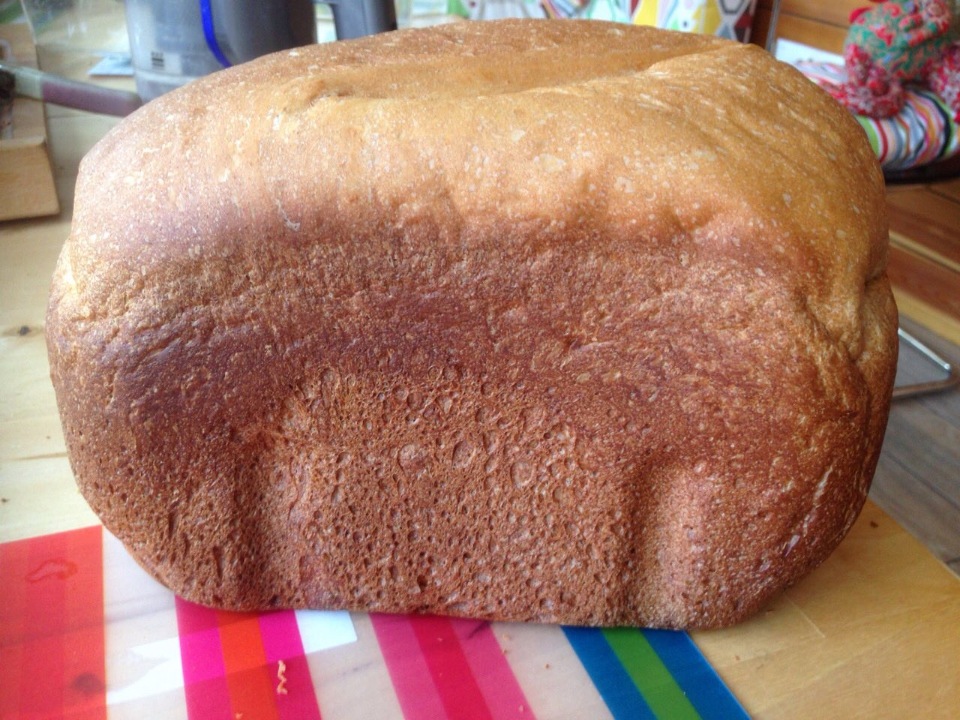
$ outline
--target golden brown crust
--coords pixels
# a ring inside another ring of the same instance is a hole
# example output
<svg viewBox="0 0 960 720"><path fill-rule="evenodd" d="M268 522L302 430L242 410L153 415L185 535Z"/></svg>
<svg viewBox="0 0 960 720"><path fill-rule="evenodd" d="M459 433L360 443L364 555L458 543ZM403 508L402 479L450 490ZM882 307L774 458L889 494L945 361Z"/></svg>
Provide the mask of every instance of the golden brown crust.
<svg viewBox="0 0 960 720"><path fill-rule="evenodd" d="M77 482L95 510L149 570L187 599L234 608L334 607L572 623L708 627L741 620L824 559L844 535L864 502L885 426L896 356L896 313L885 274L886 222L881 174L858 125L811 83L757 49L704 37L599 23L518 21L411 31L279 54L218 74L149 104L110 133L83 162L74 225L55 277L48 318L51 369Z"/></svg>

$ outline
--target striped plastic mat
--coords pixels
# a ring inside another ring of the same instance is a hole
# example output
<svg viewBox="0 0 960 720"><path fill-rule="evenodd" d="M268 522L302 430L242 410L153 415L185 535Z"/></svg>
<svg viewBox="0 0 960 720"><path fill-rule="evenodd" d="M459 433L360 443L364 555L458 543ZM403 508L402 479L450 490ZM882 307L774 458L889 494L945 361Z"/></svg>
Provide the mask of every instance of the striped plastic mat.
<svg viewBox="0 0 960 720"><path fill-rule="evenodd" d="M745 712L685 633L628 629L595 629L485 622L424 616L365 615L360 613L283 611L259 614L216 611L179 600L146 575L113 537L96 527L0 544L0 719L175 717L224 720L382 718L425 720L488 718L743 718Z"/></svg>

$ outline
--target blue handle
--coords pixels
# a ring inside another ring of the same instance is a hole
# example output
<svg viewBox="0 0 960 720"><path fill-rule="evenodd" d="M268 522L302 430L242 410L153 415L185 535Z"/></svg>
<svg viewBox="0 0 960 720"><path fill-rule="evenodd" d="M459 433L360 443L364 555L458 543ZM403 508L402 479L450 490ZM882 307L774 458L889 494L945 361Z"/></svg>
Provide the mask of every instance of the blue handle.
<svg viewBox="0 0 960 720"><path fill-rule="evenodd" d="M199 0L199 3L202 25L207 46L218 61L225 68L229 67L233 64L228 60L220 47L215 34L213 17L210 0Z"/></svg>

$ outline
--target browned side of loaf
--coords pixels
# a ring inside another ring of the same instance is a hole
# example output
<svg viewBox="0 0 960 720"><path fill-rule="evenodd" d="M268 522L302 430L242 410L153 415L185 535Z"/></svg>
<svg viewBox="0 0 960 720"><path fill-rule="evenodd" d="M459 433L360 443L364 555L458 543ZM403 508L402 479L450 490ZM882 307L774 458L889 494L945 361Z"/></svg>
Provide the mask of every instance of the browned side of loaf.
<svg viewBox="0 0 960 720"><path fill-rule="evenodd" d="M864 501L883 437L896 358L896 313L885 274L886 224L881 173L857 124L815 86L759 50L703 37L587 22L466 23L292 51L218 74L149 104L110 133L82 163L73 228L54 278L47 327L52 374L72 463L83 495L144 566L187 599L229 608L304 607L440 613L496 619L697 627L740 621L824 559L844 536Z"/></svg>

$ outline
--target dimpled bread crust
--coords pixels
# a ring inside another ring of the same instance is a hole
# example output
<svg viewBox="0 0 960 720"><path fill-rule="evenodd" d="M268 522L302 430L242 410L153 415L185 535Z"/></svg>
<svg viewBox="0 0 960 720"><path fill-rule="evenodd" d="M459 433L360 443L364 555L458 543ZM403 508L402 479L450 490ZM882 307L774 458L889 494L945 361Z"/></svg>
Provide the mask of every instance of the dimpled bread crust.
<svg viewBox="0 0 960 720"><path fill-rule="evenodd" d="M885 429L896 359L896 312L885 271L887 234L882 175L855 120L812 84L759 49L706 37L586 21L504 21L405 31L278 54L214 75L150 103L110 132L82 162L72 230L54 276L47 327L51 369L72 464L83 496L144 567L185 599L224 608L339 608L583 624L708 628L741 621L826 558L851 526L865 500Z"/></svg>

